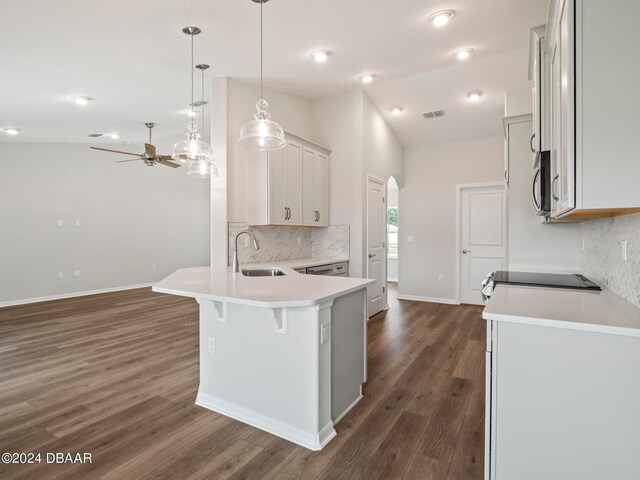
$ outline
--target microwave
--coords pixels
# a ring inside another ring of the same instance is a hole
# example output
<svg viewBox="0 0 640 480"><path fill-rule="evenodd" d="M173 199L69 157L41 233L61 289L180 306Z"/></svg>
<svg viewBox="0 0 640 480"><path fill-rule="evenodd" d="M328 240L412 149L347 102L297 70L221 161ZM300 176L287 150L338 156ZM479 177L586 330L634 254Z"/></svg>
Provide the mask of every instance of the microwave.
<svg viewBox="0 0 640 480"><path fill-rule="evenodd" d="M550 151L542 151L537 154L532 182L532 201L534 209L537 215L542 216L549 216L551 209L551 158Z"/></svg>

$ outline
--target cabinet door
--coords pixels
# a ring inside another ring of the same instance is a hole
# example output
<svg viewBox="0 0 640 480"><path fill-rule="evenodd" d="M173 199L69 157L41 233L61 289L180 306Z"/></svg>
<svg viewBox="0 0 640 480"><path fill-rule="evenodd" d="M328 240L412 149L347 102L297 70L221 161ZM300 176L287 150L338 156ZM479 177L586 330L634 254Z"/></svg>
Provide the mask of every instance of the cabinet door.
<svg viewBox="0 0 640 480"><path fill-rule="evenodd" d="M574 85L575 79L574 64L573 0L565 0L559 20L560 24L553 45L551 62L552 86L552 127L551 166L552 178L551 182L552 204L552 216L557 217L575 208L575 110Z"/></svg>
<svg viewBox="0 0 640 480"><path fill-rule="evenodd" d="M286 206L289 210L289 214L287 224L301 225L303 220L302 207L303 203L302 198L302 149L301 145L289 141L286 146L286 185L285 192Z"/></svg>
<svg viewBox="0 0 640 480"><path fill-rule="evenodd" d="M308 148L304 148L303 155L303 221L304 225L313 226L317 225L316 218L317 218L316 211L314 189L314 184L315 180L314 175L315 170L316 152Z"/></svg>
<svg viewBox="0 0 640 480"><path fill-rule="evenodd" d="M573 23L574 11L574 0L565 0L562 12L559 31L560 35L561 94L561 119L562 139L561 160L559 173L560 177L558 183L560 198L558 208L560 213L564 213L575 208L575 104L574 33Z"/></svg>
<svg viewBox="0 0 640 480"><path fill-rule="evenodd" d="M327 156L320 153L316 153L314 161L314 178L313 187L314 207L317 214L317 218L316 225L321 226L329 226L329 220L329 160Z"/></svg>
<svg viewBox="0 0 640 480"><path fill-rule="evenodd" d="M268 152L268 197L269 207L268 224L286 224L288 215L286 208L286 167L285 152L283 148L278 150L273 150Z"/></svg>

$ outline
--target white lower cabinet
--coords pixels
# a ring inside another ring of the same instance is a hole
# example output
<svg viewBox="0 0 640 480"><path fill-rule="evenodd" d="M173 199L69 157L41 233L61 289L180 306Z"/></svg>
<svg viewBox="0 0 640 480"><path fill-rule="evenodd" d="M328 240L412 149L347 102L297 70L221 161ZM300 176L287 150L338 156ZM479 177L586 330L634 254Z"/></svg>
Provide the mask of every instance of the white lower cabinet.
<svg viewBox="0 0 640 480"><path fill-rule="evenodd" d="M249 173L247 180L247 223L254 225L329 226L329 155L330 151L303 138L287 133L285 148L267 152L251 152Z"/></svg>
<svg viewBox="0 0 640 480"><path fill-rule="evenodd" d="M486 429L485 447L486 451L485 480L601 480L605 479L636 480L640 478L640 373L640 337L581 330L525 324L506 321L488 320L487 364Z"/></svg>

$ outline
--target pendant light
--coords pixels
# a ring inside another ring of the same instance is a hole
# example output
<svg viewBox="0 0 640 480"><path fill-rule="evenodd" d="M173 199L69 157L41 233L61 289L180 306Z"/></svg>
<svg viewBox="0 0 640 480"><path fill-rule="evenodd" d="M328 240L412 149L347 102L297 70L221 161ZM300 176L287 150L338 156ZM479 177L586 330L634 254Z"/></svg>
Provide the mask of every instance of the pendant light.
<svg viewBox="0 0 640 480"><path fill-rule="evenodd" d="M249 121L242 126L240 133L239 143L248 149L261 150L272 150L282 148L285 146L284 132L281 126L270 119L270 115L268 112L268 104L263 97L263 4L270 0L251 0L255 3L260 3L260 98L256 105L257 112L254 116L254 119Z"/></svg>
<svg viewBox="0 0 640 480"><path fill-rule="evenodd" d="M187 126L186 139L176 143L173 148L172 158L182 164L195 161L210 161L212 157L212 151L210 146L199 139L201 134L197 133L198 128L194 118L195 113L193 109L194 107L194 63L193 59L194 55L194 36L200 34L201 30L197 27L190 26L183 28L182 32L191 37L191 101L190 105L191 119Z"/></svg>
<svg viewBox="0 0 640 480"><path fill-rule="evenodd" d="M187 175L203 178L218 177L218 171L213 162L212 156L209 160L202 160L190 161ZM201 99L199 103L202 115L202 127L203 131L206 131L205 118L205 106L207 102L205 100L204 73L210 66L206 64L198 64L195 68L201 71Z"/></svg>

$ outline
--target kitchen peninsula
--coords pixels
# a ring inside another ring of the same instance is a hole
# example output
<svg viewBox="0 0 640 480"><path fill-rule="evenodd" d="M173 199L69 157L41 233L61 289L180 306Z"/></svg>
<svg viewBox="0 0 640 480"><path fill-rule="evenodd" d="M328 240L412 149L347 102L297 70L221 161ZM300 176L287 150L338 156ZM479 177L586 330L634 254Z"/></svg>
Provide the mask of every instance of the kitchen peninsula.
<svg viewBox="0 0 640 480"><path fill-rule="evenodd" d="M228 268L202 267L178 270L154 286L153 291L195 298L200 306L200 382L196 404L266 431L313 450L321 450L336 434L334 426L362 397L362 384L366 379L366 287L375 281L369 279L304 275L288 267L272 266L258 267L252 265L235 274Z"/></svg>

